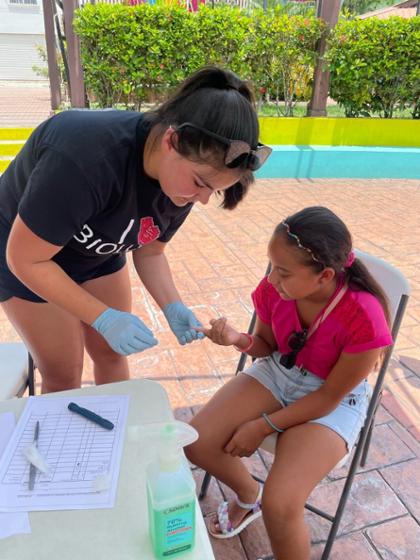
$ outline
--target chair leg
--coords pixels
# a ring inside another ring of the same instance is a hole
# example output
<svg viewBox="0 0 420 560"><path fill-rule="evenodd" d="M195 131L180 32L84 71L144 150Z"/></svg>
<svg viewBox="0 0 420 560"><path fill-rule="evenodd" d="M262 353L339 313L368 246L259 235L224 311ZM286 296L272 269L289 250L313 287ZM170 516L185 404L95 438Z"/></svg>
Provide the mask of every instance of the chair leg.
<svg viewBox="0 0 420 560"><path fill-rule="evenodd" d="M31 355L28 351L28 387L29 395L31 396L35 395L35 366Z"/></svg>
<svg viewBox="0 0 420 560"><path fill-rule="evenodd" d="M198 499L201 500L206 496L207 492L212 476L210 473L206 472L202 483Z"/></svg>
<svg viewBox="0 0 420 560"><path fill-rule="evenodd" d="M370 445L374 424L374 419L373 419L370 425L369 429L363 449L360 463L362 467L364 467L366 463Z"/></svg>

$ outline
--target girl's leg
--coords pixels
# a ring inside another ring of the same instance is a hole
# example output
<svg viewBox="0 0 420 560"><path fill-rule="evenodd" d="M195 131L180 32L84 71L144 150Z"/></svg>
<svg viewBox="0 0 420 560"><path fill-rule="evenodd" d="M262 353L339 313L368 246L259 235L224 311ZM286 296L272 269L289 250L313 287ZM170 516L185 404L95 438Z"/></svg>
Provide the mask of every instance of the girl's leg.
<svg viewBox="0 0 420 560"><path fill-rule="evenodd" d="M80 387L83 364L83 334L80 321L65 311L50 303L35 303L14 297L1 304L6 315L27 346L42 377L42 392L45 393L76 388Z"/></svg>
<svg viewBox="0 0 420 560"><path fill-rule="evenodd" d="M257 418L264 412L270 413L281 408L280 404L264 386L253 378L245 374L239 374L219 390L191 421L191 425L196 428L199 433L199 440L185 449L187 456L191 462L199 466L229 486L243 503L254 503L258 493L258 484L251 476L240 458L231 456L225 452L224 448L237 428L247 421ZM234 527L238 525L242 519L248 512L233 502L229 505L229 515Z"/></svg>
<svg viewBox="0 0 420 560"><path fill-rule="evenodd" d="M129 371L127 358L113 351L104 338L91 327L82 323L84 334L86 349L93 361L94 367L95 384L103 384L112 382L121 381L129 379ZM131 290L127 264L121 269L114 273L87 281L81 285L82 287L101 301L109 306L122 311L131 312Z"/></svg>
<svg viewBox="0 0 420 560"><path fill-rule="evenodd" d="M308 497L317 484L321 481L347 452L344 440L337 434L326 426L313 423L306 423L289 429L278 438L275 460L265 484L262 502L263 519L270 539L273 552L277 560L308 560L310 556L310 541L309 532L304 520L304 506Z"/></svg>

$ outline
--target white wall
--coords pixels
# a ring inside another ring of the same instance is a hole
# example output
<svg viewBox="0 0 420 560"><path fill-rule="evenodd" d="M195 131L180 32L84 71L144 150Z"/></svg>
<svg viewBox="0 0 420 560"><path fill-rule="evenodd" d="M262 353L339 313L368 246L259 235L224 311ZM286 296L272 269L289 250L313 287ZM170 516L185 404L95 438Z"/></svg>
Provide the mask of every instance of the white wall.
<svg viewBox="0 0 420 560"><path fill-rule="evenodd" d="M0 0L0 80L45 80L32 71L32 65L42 66L46 65L39 57L36 45L45 45L44 24L42 6L42 0L36 0L36 6L26 4L18 5L11 3L7 0Z"/></svg>
<svg viewBox="0 0 420 560"><path fill-rule="evenodd" d="M23 34L44 34L44 27L42 5L42 0L37 0L37 6L27 5L19 5L9 4L9 0L0 0L0 33L7 33L12 34L16 33Z"/></svg>

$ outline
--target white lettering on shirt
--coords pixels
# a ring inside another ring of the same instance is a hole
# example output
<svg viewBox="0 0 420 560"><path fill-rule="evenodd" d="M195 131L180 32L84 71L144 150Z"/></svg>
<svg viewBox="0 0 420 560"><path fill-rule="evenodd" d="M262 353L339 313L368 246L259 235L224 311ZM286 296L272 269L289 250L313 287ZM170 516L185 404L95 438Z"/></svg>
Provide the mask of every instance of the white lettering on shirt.
<svg viewBox="0 0 420 560"><path fill-rule="evenodd" d="M134 219L131 219L127 227L122 234L120 238L118 243L121 244L123 243L126 236L128 234L132 227L134 223Z"/></svg>
<svg viewBox="0 0 420 560"><path fill-rule="evenodd" d="M85 224L79 234L72 236L77 242L85 246L86 251L94 249L94 252L99 255L104 255L131 251L143 246L145 243L140 241L136 244L130 243L124 244L123 242L131 230L135 221L134 219L130 219L127 226L123 231L119 239L118 243L106 242L99 237L95 238L95 234L91 227L87 224ZM150 217L141 219L141 223L147 226L145 233L147 234L144 241L149 242L159 235L160 231L158 227L154 225L153 218Z"/></svg>

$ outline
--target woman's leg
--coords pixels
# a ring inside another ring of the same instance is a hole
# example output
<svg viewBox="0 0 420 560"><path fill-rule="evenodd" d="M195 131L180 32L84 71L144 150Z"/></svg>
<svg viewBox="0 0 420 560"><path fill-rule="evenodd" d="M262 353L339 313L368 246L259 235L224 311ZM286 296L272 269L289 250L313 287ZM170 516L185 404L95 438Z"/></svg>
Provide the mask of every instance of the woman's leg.
<svg viewBox="0 0 420 560"><path fill-rule="evenodd" d="M263 411L269 413L281 408L280 404L274 397L270 391L253 378L245 374L239 374L220 389L192 420L191 424L199 433L199 440L185 449L186 454L190 461L204 469L229 486L243 503L254 503L258 493L258 484L251 476L240 458L231 456L225 452L224 448L237 428L245 422L260 417ZM248 512L240 507L235 503L230 503L229 508L229 515L234 527L238 525L242 519Z"/></svg>
<svg viewBox="0 0 420 560"><path fill-rule="evenodd" d="M80 387L83 364L83 334L80 321L65 311L52 304L46 303L35 303L14 297L1 304L6 315L27 346L42 377L42 392L45 393L76 388Z"/></svg>
<svg viewBox="0 0 420 560"><path fill-rule="evenodd" d="M262 503L263 518L270 539L273 552L277 560L308 560L310 556L310 541L309 532L304 520L304 506L308 497L317 484L332 470L337 463L347 452L346 444L340 436L328 427L314 423L307 423L288 429L278 439L275 459L264 487Z"/></svg>
<svg viewBox="0 0 420 560"><path fill-rule="evenodd" d="M89 325L83 324L86 349L93 361L94 365L94 375L96 384L103 384L112 382L121 381L129 379L129 371L127 358L113 351L104 338L91 327ZM101 301L111 307L122 311L131 312L131 290L127 264L121 269L114 273L84 282L82 287Z"/></svg>

